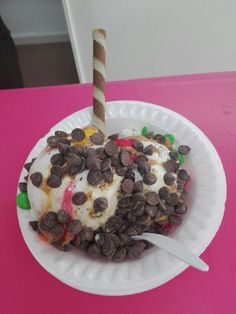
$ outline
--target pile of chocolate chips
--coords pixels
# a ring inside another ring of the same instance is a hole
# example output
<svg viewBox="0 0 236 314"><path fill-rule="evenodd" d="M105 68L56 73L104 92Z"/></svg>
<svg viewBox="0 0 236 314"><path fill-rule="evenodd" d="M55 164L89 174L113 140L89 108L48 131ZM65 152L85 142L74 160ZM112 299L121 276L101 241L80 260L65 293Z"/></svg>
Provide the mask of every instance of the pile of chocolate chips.
<svg viewBox="0 0 236 314"><path fill-rule="evenodd" d="M51 162L51 173L47 180L48 187L55 188L59 186L64 175L74 176L88 168L87 180L90 185L95 186L103 182L112 183L114 172L123 177L120 189L118 206L114 216L110 217L103 227L95 231L83 227L79 220L73 220L62 209L57 213L49 212L38 221L30 222L32 228L40 233L48 232L53 240L51 244L60 250L67 251L76 248L84 249L93 257L104 256L113 261L122 261L125 257L134 258L140 257L143 250L151 246L149 242L132 240L132 236L141 234L143 232L152 232L167 235L171 227L181 223L183 215L187 209L184 198L186 193L185 184L191 180L186 170L180 168L181 164L178 161L178 152L172 150L169 154L171 159L163 164L167 172L164 177L166 186L161 188L158 193L154 191L144 192L144 183L150 186L156 182L157 178L155 174L151 172L151 167L148 157L154 153L154 146L150 144L144 148L143 143L139 141L132 142L132 148L118 147L115 141L118 137L118 133L111 135L108 142L102 147L96 148L89 148L85 146L74 146L73 141L83 140L85 136L83 129L74 129L71 134L72 140L68 140L66 132L58 131L47 139L47 144L52 148L58 148L60 153L52 155ZM94 209L95 213L104 211L108 206L107 199L99 198L94 201ZM86 193L78 192L73 195L72 202L77 205L85 203L87 199ZM145 136L165 146L166 138L162 135L151 132ZM104 145L104 135L99 132L92 135L89 139L96 145ZM38 187L42 184L42 175L34 172L30 177L33 184ZM177 150L184 155L189 153L190 149L187 145L181 145ZM134 168L143 176L141 181L135 182ZM176 182L178 189L178 193L172 193L169 188ZM70 234L72 239L69 243L64 244L65 234ZM29 171L31 164L25 168ZM135 154L135 160L132 155Z"/></svg>

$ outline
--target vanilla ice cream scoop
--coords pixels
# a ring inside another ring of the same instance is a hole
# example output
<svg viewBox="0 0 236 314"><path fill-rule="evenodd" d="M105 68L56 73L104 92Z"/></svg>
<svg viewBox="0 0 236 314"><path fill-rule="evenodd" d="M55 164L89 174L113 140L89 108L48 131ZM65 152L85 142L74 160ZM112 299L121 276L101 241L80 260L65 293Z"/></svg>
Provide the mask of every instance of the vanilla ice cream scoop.
<svg viewBox="0 0 236 314"><path fill-rule="evenodd" d="M122 180L125 178L117 174L114 167L110 167L109 172L112 177L112 182L106 182L103 178L98 184L92 185L88 182L88 174L93 170L85 169L74 176L66 174L62 177L59 187L52 187L48 186L47 181L50 176L52 167L52 163L60 153L57 148L48 149L47 148L37 157L30 169L28 185L28 195L32 210L33 217L38 220L49 211L57 212L62 209L69 213L72 218L80 220L83 226L95 230L103 226L110 217L114 215L117 208L118 201L120 197ZM158 192L161 187L166 186L164 179L166 172L163 163L170 159L168 148L156 142L140 137L132 137L128 139L138 141L143 145L144 153L146 148L152 147L152 155L146 155L150 166L150 173L155 174L156 178L156 182L150 185L147 182L143 184L144 192L151 191ZM94 201L99 198L107 199L107 208L100 212L94 211ZM76 204L73 200L73 196L77 193L83 193L85 199L82 204ZM36 173L42 174L42 181L40 186L36 186L31 177ZM138 168L133 169L135 182L144 180ZM89 149L94 149L103 148L109 140L108 139L101 145L96 145L90 142ZM172 192L176 192L177 188L176 182L171 187ZM135 152L137 157L139 154L134 148L130 147L131 154ZM65 166L62 161L59 165ZM86 160L88 167L88 157ZM108 155L107 158L112 157Z"/></svg>

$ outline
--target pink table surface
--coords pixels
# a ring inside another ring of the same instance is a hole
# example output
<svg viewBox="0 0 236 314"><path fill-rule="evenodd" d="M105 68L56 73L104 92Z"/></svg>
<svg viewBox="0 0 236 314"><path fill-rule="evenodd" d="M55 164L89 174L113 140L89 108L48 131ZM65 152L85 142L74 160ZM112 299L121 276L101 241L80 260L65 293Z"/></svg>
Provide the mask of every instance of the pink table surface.
<svg viewBox="0 0 236 314"><path fill-rule="evenodd" d="M142 313L221 314L236 314L236 215L235 200L236 192L235 187L236 173L235 169L236 159L236 72L211 74L158 78L107 83L106 93L108 101L121 99L140 100L162 105L176 111L192 121L209 137L218 151L223 163L227 178L228 190L226 209L222 225L213 241L202 256L210 266L210 271L204 274L190 267L183 273L163 286L141 294L122 297L106 297L93 295L75 290L57 280L45 271L32 256L24 242L17 222L15 199L18 178L23 164L28 154L38 139L48 132L49 128L63 118L72 113L91 104L91 85L72 85L55 87L0 91L1 158L1 212L0 227L1 249L0 286L0 314L18 314L70 313L123 313Z"/></svg>

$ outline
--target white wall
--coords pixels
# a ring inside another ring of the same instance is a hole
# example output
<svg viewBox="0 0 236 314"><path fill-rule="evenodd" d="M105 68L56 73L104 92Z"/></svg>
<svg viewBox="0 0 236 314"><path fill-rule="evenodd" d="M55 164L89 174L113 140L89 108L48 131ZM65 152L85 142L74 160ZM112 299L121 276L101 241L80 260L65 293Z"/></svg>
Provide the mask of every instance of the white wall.
<svg viewBox="0 0 236 314"><path fill-rule="evenodd" d="M0 0L0 13L5 23L11 32L16 44L36 43L47 42L55 42L68 40L68 33L63 10L61 0Z"/></svg>
<svg viewBox="0 0 236 314"><path fill-rule="evenodd" d="M80 75L80 81L87 82L92 80L92 43L91 32L94 27L104 27L107 31L107 80L114 80L167 75L208 72L236 70L236 0L63 0L64 4L78 71Z"/></svg>

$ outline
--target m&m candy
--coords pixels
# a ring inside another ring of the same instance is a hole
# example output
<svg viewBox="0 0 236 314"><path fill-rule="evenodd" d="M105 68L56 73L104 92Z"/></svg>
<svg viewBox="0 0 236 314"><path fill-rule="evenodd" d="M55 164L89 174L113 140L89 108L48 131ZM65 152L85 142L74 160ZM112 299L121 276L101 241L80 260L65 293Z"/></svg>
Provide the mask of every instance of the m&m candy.
<svg viewBox="0 0 236 314"><path fill-rule="evenodd" d="M26 192L22 192L18 194L16 198L16 202L19 208L20 207L21 209L25 209L27 210L31 208L27 193Z"/></svg>

